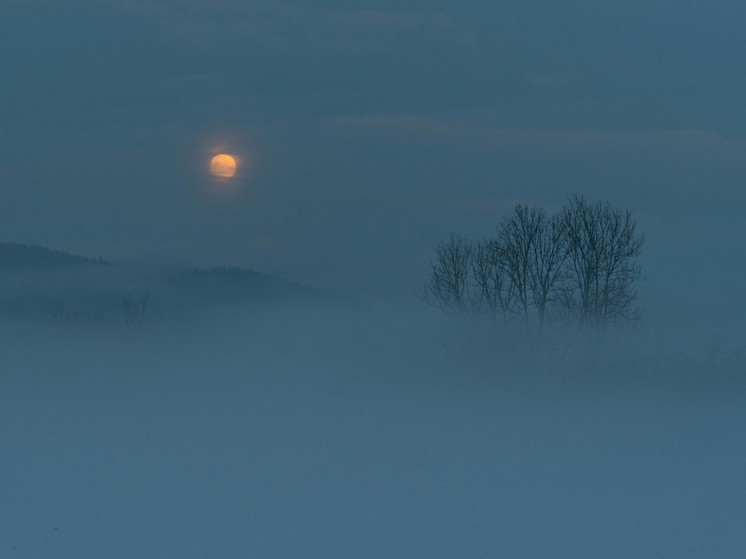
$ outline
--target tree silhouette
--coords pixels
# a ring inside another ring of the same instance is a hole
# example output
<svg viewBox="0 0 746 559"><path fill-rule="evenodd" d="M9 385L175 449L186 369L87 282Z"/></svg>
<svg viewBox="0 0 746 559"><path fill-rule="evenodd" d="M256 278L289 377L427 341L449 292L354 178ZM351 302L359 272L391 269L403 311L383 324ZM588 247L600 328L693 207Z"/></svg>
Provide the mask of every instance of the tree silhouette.
<svg viewBox="0 0 746 559"><path fill-rule="evenodd" d="M439 243L436 249L436 259L432 265L430 279L423 287L422 293L423 297L428 303L452 313L462 316L469 310L472 301L469 278L472 262L473 247L471 242L457 235L452 235L449 240Z"/></svg>
<svg viewBox="0 0 746 559"><path fill-rule="evenodd" d="M585 198L576 195L572 197L567 205L561 210L560 219L564 232L564 249L567 265L567 286L564 303L582 325L594 329L602 329L609 323L637 318L638 312L635 303L637 295L632 285L641 277L641 270L637 260L644 243L644 236L636 234L636 222L630 210L620 210L613 208L606 202L589 203Z"/></svg>
<svg viewBox="0 0 746 559"><path fill-rule="evenodd" d="M504 327L498 333L512 344L515 340L514 332L523 331L524 346L535 353L546 345L548 324L565 326L565 330L602 332L607 325L637 319L635 284L641 273L637 259L644 243L644 237L636 232L636 223L630 211L612 208L607 202L590 203L582 196L574 195L557 214L549 216L542 208L520 204L498 225L495 236L475 243L455 234L437 245L429 279L423 286L423 297L427 302L459 318L491 317L489 322L513 329L508 337ZM469 324L482 324L483 320L468 320Z"/></svg>

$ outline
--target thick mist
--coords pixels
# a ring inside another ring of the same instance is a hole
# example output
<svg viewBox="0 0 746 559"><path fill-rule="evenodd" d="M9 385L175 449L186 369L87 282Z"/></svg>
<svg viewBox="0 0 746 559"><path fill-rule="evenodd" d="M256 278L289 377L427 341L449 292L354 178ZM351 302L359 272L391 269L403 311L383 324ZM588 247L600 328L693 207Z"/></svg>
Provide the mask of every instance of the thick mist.
<svg viewBox="0 0 746 559"><path fill-rule="evenodd" d="M639 329L608 336L603 355L576 353L552 373L515 362L508 366L464 346L457 326L426 305L392 305L380 300L247 306L150 320L136 327L87 328L52 319L32 322L4 321L0 390L2 556L9 557L290 557L650 557L739 557L746 546L740 522L746 503L741 487L746 454L736 443L744 425L743 347L723 342L719 358L703 334L698 341L682 325Z"/></svg>

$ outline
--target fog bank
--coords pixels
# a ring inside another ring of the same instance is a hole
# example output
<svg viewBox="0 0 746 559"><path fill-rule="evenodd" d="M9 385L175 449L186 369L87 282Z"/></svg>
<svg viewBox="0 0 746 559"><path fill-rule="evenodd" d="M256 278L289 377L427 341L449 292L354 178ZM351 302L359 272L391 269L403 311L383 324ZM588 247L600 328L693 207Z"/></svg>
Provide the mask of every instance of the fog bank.
<svg viewBox="0 0 746 559"><path fill-rule="evenodd" d="M306 305L227 313L197 322L159 323L128 332L81 332L58 324L4 325L4 347L0 355L0 434L4 459L0 465L0 551L4 557L262 557L610 557L740 557L746 546L740 523L746 508L742 477L746 453L735 443L746 421L740 363L726 371L683 369L666 346L642 346L645 335L610 342L608 355L582 370L571 364L555 374L500 366L487 356L469 356L454 342L452 326L426 309L404 310L379 303L350 306Z"/></svg>

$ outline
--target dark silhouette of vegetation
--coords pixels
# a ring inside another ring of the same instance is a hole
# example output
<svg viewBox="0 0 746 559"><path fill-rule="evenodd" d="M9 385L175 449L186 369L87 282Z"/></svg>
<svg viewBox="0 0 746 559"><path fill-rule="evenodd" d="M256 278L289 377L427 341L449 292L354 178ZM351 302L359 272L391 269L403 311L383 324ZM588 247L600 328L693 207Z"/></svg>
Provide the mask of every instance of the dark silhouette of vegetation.
<svg viewBox="0 0 746 559"><path fill-rule="evenodd" d="M489 333L490 343L513 351L522 348L535 355L543 351L559 355L579 332L597 336L611 325L621 325L639 318L634 285L641 275L638 259L645 238L636 232L636 222L630 210L615 209L606 202L591 202L575 194L558 213L550 216L541 208L518 204L498 226L495 236L476 242L455 235L437 245L429 278L423 286L422 295L425 301L457 317L471 329Z"/></svg>
<svg viewBox="0 0 746 559"><path fill-rule="evenodd" d="M640 278L641 272L637 259L644 243L644 238L636 233L636 223L630 210L623 211L615 209L605 202L590 203L581 197L575 195L561 211L560 221L563 232L567 265L567 288L563 303L581 324L602 330L608 323L637 318L637 309L634 305L636 294L633 288L634 282Z"/></svg>
<svg viewBox="0 0 746 559"><path fill-rule="evenodd" d="M148 292L143 292L138 298L129 293L123 296L121 300L121 307L124 317L126 325L129 327L139 328L145 323L149 300L150 296Z"/></svg>
<svg viewBox="0 0 746 559"><path fill-rule="evenodd" d="M11 243L0 243L0 317L19 319L39 319L50 320L57 324L78 326L123 325L136 328L169 317L179 320L200 313L240 306L254 309L265 305L309 303L334 300L332 295L314 287L257 271L232 267L201 269L169 268L111 263L98 259L87 258L48 248Z"/></svg>
<svg viewBox="0 0 746 559"><path fill-rule="evenodd" d="M321 297L321 291L311 286L253 270L234 267L214 267L204 269L198 268L183 270L174 270L169 273L167 278L170 289L183 297L198 300L233 302L243 301L266 302L287 302L313 300Z"/></svg>
<svg viewBox="0 0 746 559"><path fill-rule="evenodd" d="M13 243L0 243L0 268L17 268L50 267L59 268L86 265L99 265L108 263L102 259L94 259L71 254L65 251L50 249L45 247Z"/></svg>
<svg viewBox="0 0 746 559"><path fill-rule="evenodd" d="M448 312L461 316L468 312L473 302L473 295L470 290L469 277L473 256L473 247L471 242L457 235L452 235L449 241L440 243L436 248L436 257L437 265L433 265L430 279L425 287L425 295L428 302Z"/></svg>

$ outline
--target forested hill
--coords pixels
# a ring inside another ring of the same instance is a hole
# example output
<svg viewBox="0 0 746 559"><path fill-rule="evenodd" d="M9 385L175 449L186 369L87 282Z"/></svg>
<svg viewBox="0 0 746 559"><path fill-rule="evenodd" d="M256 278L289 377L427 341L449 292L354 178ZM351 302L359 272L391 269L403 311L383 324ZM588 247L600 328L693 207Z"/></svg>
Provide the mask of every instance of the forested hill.
<svg viewBox="0 0 746 559"><path fill-rule="evenodd" d="M292 304L330 299L330 295L315 287L253 270L230 267L204 269L118 263L96 258L88 258L49 248L12 243L0 243L0 317L75 317L82 320L120 320L123 315L123 308L142 305L145 318L176 316L187 313L260 305Z"/></svg>
<svg viewBox="0 0 746 559"><path fill-rule="evenodd" d="M261 297L267 299L278 299L312 297L320 295L320 291L311 286L253 270L231 267L215 267L206 269L197 268L171 270L167 275L168 283L172 289L184 295L195 296L203 298L218 298L224 300L244 299Z"/></svg>
<svg viewBox="0 0 746 559"><path fill-rule="evenodd" d="M64 251L38 246L4 242L0 244L0 268L58 268L71 267L92 264L104 264L104 260L88 258L71 254Z"/></svg>

